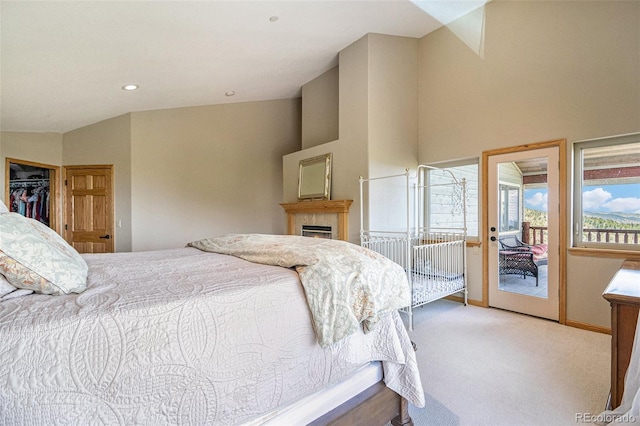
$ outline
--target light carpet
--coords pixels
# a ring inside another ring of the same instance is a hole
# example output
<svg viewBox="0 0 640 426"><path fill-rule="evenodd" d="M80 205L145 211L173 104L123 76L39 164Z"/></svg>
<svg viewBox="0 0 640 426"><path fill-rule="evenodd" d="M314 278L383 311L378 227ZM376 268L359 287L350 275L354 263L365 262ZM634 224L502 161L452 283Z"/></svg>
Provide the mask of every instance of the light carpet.
<svg viewBox="0 0 640 426"><path fill-rule="evenodd" d="M603 411L610 388L610 336L566 326L550 321L496 309L467 306L447 300L441 300L414 310L414 330L408 333L417 346L417 357L427 403L425 409L409 408L416 426L437 425L580 425L588 415L596 415Z"/></svg>

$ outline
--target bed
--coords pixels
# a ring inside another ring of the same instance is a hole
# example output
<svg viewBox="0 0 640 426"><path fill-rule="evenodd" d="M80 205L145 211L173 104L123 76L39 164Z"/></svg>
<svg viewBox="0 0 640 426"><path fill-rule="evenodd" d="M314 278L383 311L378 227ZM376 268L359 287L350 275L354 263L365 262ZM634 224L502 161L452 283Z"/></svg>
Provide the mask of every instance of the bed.
<svg viewBox="0 0 640 426"><path fill-rule="evenodd" d="M368 329L361 327L349 335L319 344L316 319L309 306L299 273L293 268L254 263L232 255L210 252L194 246L176 249L134 253L81 255L87 266L86 288L79 293L52 295L34 293L18 297L4 297L0 303L0 418L8 424L149 424L212 425L305 424L353 424L349 413L368 424L412 424L407 412L408 402L423 407L424 398L413 350L403 325L395 309L383 314ZM331 400L333 393L343 395Z"/></svg>
<svg viewBox="0 0 640 426"><path fill-rule="evenodd" d="M361 227L360 231L361 245L379 253L403 267L407 275L411 291L411 302L400 310L409 316L409 329L414 330L413 313L414 309L442 298L456 294L462 294L464 306L467 303L466 244L466 179L457 179L449 170L420 165L413 174L408 168L403 174L369 178L360 177L360 203ZM440 226L427 220L435 215L428 215L429 209L436 209L432 195L433 191L438 191L441 198L446 198L444 205L446 210L439 213L451 216L451 208L458 209L462 220L454 226ZM381 205L388 206L395 205L396 212L406 212L406 216L400 221L386 220L377 226L371 226L371 215L376 211L384 210ZM428 180L427 171L440 171L438 179Z"/></svg>

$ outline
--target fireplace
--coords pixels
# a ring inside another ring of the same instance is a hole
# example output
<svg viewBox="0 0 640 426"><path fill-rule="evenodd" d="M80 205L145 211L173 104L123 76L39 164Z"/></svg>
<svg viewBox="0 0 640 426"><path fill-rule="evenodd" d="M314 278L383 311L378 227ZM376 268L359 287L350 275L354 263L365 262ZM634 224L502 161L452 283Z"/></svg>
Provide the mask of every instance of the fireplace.
<svg viewBox="0 0 640 426"><path fill-rule="evenodd" d="M332 226L314 225L302 225L301 232L302 230L302 236L318 238L332 239Z"/></svg>
<svg viewBox="0 0 640 426"><path fill-rule="evenodd" d="M348 220L349 210L352 200L315 200L313 201L304 201L293 203L282 203L281 205L287 214L287 233L291 235L305 235L303 232L303 227L307 228L312 227L311 231L316 232L311 236L343 240L348 240Z"/></svg>

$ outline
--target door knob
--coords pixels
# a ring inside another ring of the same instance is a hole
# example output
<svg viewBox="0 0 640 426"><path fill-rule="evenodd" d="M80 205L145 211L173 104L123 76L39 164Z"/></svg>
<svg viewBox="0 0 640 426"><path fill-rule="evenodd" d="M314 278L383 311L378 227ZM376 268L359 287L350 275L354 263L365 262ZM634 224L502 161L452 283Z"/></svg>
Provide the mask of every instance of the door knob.
<svg viewBox="0 0 640 426"><path fill-rule="evenodd" d="M494 227L492 227L490 228L491 232L495 232L496 230L496 228Z"/></svg>
<svg viewBox="0 0 640 426"><path fill-rule="evenodd" d="M493 237L490 237L491 242L492 241L496 241L496 237L495 236L491 236Z"/></svg>
<svg viewBox="0 0 640 426"><path fill-rule="evenodd" d="M107 234L107 235L100 236L99 238L102 239L110 239L110 235Z"/></svg>

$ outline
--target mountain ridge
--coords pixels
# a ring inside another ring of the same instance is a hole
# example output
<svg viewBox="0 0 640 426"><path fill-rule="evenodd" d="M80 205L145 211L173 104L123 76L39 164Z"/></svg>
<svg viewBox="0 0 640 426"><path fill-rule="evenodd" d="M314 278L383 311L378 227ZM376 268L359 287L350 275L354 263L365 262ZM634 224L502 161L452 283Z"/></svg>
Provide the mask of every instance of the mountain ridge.
<svg viewBox="0 0 640 426"><path fill-rule="evenodd" d="M587 212L584 212L584 228L589 229L640 229L640 214L636 213L613 213ZM531 226L538 226L547 227L547 212L524 207L524 221L529 222Z"/></svg>

